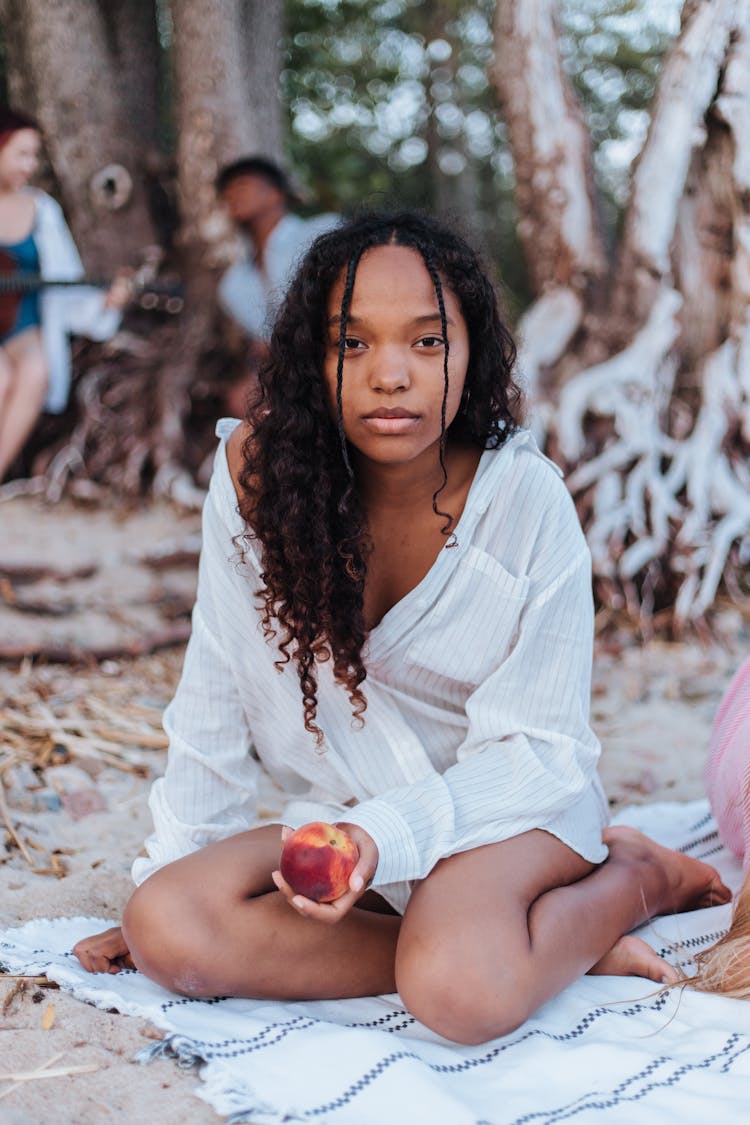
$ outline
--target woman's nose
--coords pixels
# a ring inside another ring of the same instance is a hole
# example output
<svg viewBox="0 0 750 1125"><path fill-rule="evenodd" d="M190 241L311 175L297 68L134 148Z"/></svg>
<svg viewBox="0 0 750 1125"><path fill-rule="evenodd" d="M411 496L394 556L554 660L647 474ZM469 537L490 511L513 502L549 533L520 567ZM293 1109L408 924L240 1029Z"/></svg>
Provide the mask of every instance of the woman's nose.
<svg viewBox="0 0 750 1125"><path fill-rule="evenodd" d="M400 348L382 348L373 353L370 380L372 388L388 393L392 393L398 390L407 388L410 382L408 358Z"/></svg>

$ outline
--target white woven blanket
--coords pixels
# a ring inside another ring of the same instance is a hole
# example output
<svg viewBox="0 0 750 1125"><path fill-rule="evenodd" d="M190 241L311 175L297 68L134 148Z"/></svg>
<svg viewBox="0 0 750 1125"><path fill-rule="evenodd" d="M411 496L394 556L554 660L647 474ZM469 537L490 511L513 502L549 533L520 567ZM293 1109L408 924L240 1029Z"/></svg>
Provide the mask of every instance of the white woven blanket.
<svg viewBox="0 0 750 1125"><path fill-rule="evenodd" d="M584 977L513 1034L475 1048L456 1046L430 1033L407 1014L396 995L360 1000L287 1004L236 1000L194 1001L166 992L137 973L89 976L68 951L78 938L113 923L105 918L39 920L0 935L0 963L13 972L45 972L83 1001L147 1018L166 1031L165 1038L141 1052L141 1062L164 1052L185 1065L197 1062L203 1082L196 1092L232 1122L251 1121L257 1125L304 1122L338 1125L544 1125L560 1122L654 1125L745 1121L750 1113L750 1003L686 991L657 994L652 983L632 978ZM631 808L617 819L645 829L658 839L716 864L729 884L737 887L741 871L720 845L705 801ZM690 972L691 958L714 941L728 926L730 907L658 919L639 932L668 958Z"/></svg>

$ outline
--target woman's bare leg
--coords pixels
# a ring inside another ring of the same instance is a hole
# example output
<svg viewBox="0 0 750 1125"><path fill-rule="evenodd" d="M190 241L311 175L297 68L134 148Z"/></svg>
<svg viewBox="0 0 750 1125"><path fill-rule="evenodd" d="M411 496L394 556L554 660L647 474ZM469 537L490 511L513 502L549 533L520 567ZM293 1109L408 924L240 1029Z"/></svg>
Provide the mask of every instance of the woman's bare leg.
<svg viewBox="0 0 750 1125"><path fill-rule="evenodd" d="M395 991L394 961L400 916L356 907L334 927L301 917L276 890L270 873L279 866L281 831L279 824L257 828L209 846L156 872L132 895L123 919L123 935L136 966L165 987L191 995L229 995L259 998L319 999L369 995Z"/></svg>
<svg viewBox="0 0 750 1125"><path fill-rule="evenodd" d="M434 1031L460 1042L479 1043L511 1031L576 978L598 964L601 971L644 974L660 979L667 966L654 954L620 957L607 969L602 959L628 931L651 916L728 900L729 893L712 867L657 845L632 829L609 830L610 859L596 869L550 834L540 830L444 859L415 889L403 919L356 907L333 927L299 916L274 888L270 874L278 865L281 844L279 825L252 830L206 848L157 872L133 894L122 921L125 940L136 966L169 989L195 996L229 995L281 999L328 999L399 991L409 1011Z"/></svg>
<svg viewBox="0 0 750 1125"><path fill-rule="evenodd" d="M599 963L601 972L640 973L661 979L667 967L654 953L644 954L634 938L637 955L606 968L601 961L623 935L651 916L727 901L730 893L712 867L657 845L632 829L614 829L609 831L610 859L596 869L551 835L540 830L445 859L414 891L403 921L396 957L396 985L408 1010L432 1029L457 1042L478 1043L512 1031L563 988Z"/></svg>
<svg viewBox="0 0 750 1125"><path fill-rule="evenodd" d="M5 407L6 398L10 390L11 384L12 373L9 361L2 346L0 346L0 420L3 418Z"/></svg>
<svg viewBox="0 0 750 1125"><path fill-rule="evenodd" d="M43 352L40 331L35 328L31 328L8 340L2 349L9 374L7 388L0 406L0 481L23 447L33 428L43 407L48 381L47 363Z"/></svg>
<svg viewBox="0 0 750 1125"><path fill-rule="evenodd" d="M588 971L595 975L640 975L662 983L677 983L681 978L680 973L661 959L647 943L631 935L625 935ZM631 827L620 826L604 830L603 839L609 844L628 841L638 847L644 838L641 833ZM730 892L720 881L694 902L694 908L707 907L728 901L731 896ZM671 849L660 846L648 839L649 849L662 856L663 860L671 866L676 853ZM681 908L676 905L669 909L665 909L663 913L678 912ZM653 912L649 912L649 917L653 916Z"/></svg>

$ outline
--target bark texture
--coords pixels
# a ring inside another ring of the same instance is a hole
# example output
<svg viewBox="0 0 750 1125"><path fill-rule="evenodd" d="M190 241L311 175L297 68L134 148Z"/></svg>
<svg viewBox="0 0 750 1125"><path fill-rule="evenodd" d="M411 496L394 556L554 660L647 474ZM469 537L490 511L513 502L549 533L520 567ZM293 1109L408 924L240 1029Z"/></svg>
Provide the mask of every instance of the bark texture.
<svg viewBox="0 0 750 1125"><path fill-rule="evenodd" d="M496 11L494 81L507 127L514 160L519 217L519 234L526 254L533 288L539 296L552 287L568 287L581 294L602 276L607 262L599 226L593 187L590 135L579 103L561 64L555 0L499 0Z"/></svg>
<svg viewBox="0 0 750 1125"><path fill-rule="evenodd" d="M153 0L97 0L102 19L108 51L113 64L111 76L117 83L117 92L129 128L149 153L158 148L161 139L163 60L158 37L155 5Z"/></svg>
<svg viewBox="0 0 750 1125"><path fill-rule="evenodd" d="M742 0L714 0L694 4L684 18L681 35L666 61L657 92L647 139L634 173L618 267L611 313L631 323L634 316L639 323L645 319L660 285L671 284L673 263L671 250L688 175L696 149L706 153L707 117L714 100L730 44L730 37L741 19Z"/></svg>
<svg viewBox="0 0 750 1125"><path fill-rule="evenodd" d="M41 0L8 0L8 20L11 91L39 122L67 215L88 270L98 273L111 272L116 266L132 263L139 250L155 241L140 169L140 143L119 96L119 83L106 77L115 73L106 21L96 0L58 0L53 5Z"/></svg>
<svg viewBox="0 0 750 1125"><path fill-rule="evenodd" d="M537 302L520 324L520 361L530 396L536 400L548 394L550 373L558 382L566 378L565 356L570 342L579 331L585 317L594 316L601 302L607 260L595 197L590 137L581 106L562 66L555 0L499 0L496 9L494 83L507 128L514 162L519 219L518 230Z"/></svg>
<svg viewBox="0 0 750 1125"><path fill-rule="evenodd" d="M181 224L178 243L181 271L186 287L183 329L174 341L162 373L157 405L158 437L152 442L155 491L190 498L195 491L185 467L185 422L191 406L191 394L204 356L212 345L217 270L228 262L234 239L219 205L213 185L221 165L251 152L275 156L280 142L279 88L281 0L269 0L265 3L229 0L213 7L210 21L203 0L171 0L174 33L174 72L177 136L177 183Z"/></svg>
<svg viewBox="0 0 750 1125"><path fill-rule="evenodd" d="M581 512L592 552L599 600L612 610L628 609L648 632L661 610L676 629L703 619L721 587L732 596L745 590L744 568L750 557L750 162L750 0L693 0L683 8L681 34L665 61L646 142L636 166L612 286L598 307L582 288L546 289L525 316L522 361L531 367L538 434L571 470L568 482ZM515 62L498 46L497 76L505 63L531 75L529 100L503 98L517 116L511 139L519 176L518 203L529 225L552 223L553 235L539 238L537 278L546 277L566 275L570 259L554 209L530 200L531 141L545 106L550 118L556 99L562 106L554 37L545 39L546 70L534 70L533 50L542 27L538 24L533 39L515 39L531 51ZM514 35L532 12L549 16L549 3L521 5L499 0L497 33ZM543 179L554 176L554 162L546 161ZM558 196L565 199L564 178L559 177ZM547 379L541 386L536 376L541 367Z"/></svg>
<svg viewBox="0 0 750 1125"><path fill-rule="evenodd" d="M248 109L246 126L248 130L247 151L266 155L277 161L282 158L284 125L280 93L280 46L284 28L284 0L245 0L241 7L241 33L242 61Z"/></svg>
<svg viewBox="0 0 750 1125"><path fill-rule="evenodd" d="M227 0L213 7L211 20L207 20L204 0L172 0L174 27L174 62L176 105L178 181L183 241L188 245L209 247L227 237L226 227L218 211L214 187L215 177L221 165L245 154L261 151L274 155L268 146L278 144L279 124L275 117L278 100L279 50L272 51L272 62L260 58L260 50L268 50L280 27L281 11L279 0L249 4L242 0ZM257 68L252 80L248 72L251 64ZM261 95L258 83L266 84Z"/></svg>

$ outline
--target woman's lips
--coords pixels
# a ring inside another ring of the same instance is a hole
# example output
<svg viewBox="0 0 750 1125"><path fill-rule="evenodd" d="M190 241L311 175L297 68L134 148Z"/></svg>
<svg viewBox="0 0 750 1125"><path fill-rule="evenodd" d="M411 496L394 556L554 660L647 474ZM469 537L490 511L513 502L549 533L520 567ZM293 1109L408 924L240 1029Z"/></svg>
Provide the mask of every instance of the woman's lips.
<svg viewBox="0 0 750 1125"><path fill-rule="evenodd" d="M376 433L381 434L398 435L410 432L420 420L419 416L401 409L388 409L382 408L361 418L367 428Z"/></svg>

